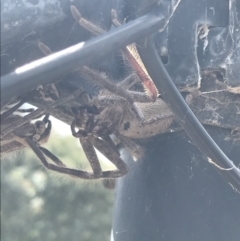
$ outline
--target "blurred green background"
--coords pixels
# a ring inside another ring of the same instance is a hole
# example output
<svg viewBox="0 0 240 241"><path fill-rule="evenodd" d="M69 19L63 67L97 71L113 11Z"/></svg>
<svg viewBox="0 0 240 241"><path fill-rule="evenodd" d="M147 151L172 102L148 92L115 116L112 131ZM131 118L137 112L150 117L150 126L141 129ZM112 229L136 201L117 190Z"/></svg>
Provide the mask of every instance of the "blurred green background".
<svg viewBox="0 0 240 241"><path fill-rule="evenodd" d="M1 241L34 241L38 240L55 241L101 241L110 240L111 224L113 200L113 192L103 187L101 181L88 181L88 182L54 173L45 169L31 150L14 153L9 157L2 160L1 167ZM82 150L76 139L71 136L63 136L53 132L47 145L43 145L59 157L67 166L89 169L88 163Z"/></svg>

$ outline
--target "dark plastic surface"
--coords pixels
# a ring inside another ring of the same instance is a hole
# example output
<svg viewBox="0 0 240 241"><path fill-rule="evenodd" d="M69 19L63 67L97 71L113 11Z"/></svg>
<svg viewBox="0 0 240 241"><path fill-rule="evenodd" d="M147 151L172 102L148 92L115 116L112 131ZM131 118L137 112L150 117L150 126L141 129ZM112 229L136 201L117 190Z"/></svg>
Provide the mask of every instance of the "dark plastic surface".
<svg viewBox="0 0 240 241"><path fill-rule="evenodd" d="M136 162L125 152L124 159L131 167L129 173L124 177L117 180L117 188L114 211L113 226L114 241L130 241L134 240L143 241L149 240L154 241L201 241L205 240L214 241L239 241L240 235L240 194L234 191L230 185L224 181L216 171L209 164L206 159L186 136L178 133L158 137L144 144L146 151L145 155ZM240 148L239 150L240 141L235 142L227 140L227 136L231 136L228 131L211 128L207 129L215 140L235 164L239 165Z"/></svg>
<svg viewBox="0 0 240 241"><path fill-rule="evenodd" d="M1 47L4 48L18 42L22 39L23 40L30 35L34 35L38 31L62 21L67 16L63 12L63 7L61 3L64 1L52 0L31 0L25 1L21 0L17 1L11 0L2 0L1 3Z"/></svg>
<svg viewBox="0 0 240 241"><path fill-rule="evenodd" d="M169 52L168 57L168 61L166 68L176 85L184 89L191 88L195 88L199 85L200 77L197 50L198 35L197 37L198 26L202 24L207 24L215 27L228 25L228 1L223 0L221 1L216 0L212 1L200 1L182 0L177 11L169 25L168 48Z"/></svg>

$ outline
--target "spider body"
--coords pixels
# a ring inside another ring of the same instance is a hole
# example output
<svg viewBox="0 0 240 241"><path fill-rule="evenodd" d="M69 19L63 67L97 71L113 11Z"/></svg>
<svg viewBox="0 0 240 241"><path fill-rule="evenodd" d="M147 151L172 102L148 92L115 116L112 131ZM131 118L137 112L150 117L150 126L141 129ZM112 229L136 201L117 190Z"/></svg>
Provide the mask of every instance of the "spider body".
<svg viewBox="0 0 240 241"><path fill-rule="evenodd" d="M17 136L22 140L21 148L27 146L31 148L46 168L61 173L75 177L84 179L115 178L119 177L127 173L127 166L121 158L117 148L109 135L115 134L134 154L136 150L133 139L141 139L148 138L167 131L174 120L173 114L162 99L157 98L158 94L156 88L146 70L137 52L135 45L122 50L123 58L133 69L130 75L120 83L116 84L104 74L85 66L80 67L76 72L80 74L84 79L89 81L102 87L102 92L91 98L82 86L73 88L74 83L70 81L66 82L59 80L60 83L52 84L39 89L37 94L28 101L39 108L23 118L31 120L33 114L37 115L45 113L52 115L70 125L73 137L78 138L87 157L92 168L93 172L69 168L64 165L54 154L39 145L44 136L49 136L51 128L51 122L47 120L48 125L46 131L39 127L29 135L28 132ZM76 8L72 6L71 10L74 17L81 26L83 22L85 28L96 35L105 31L96 31L99 27L92 24L85 24L89 22L82 18L80 14ZM115 170L103 171L96 153L95 148L98 150L118 168ZM43 43L39 43L38 46L44 55L48 55L52 53L51 49ZM145 91L136 92L134 86L142 83ZM24 122L22 122L18 125L15 123L14 133L22 129ZM61 92L59 88L62 83L64 86L63 90L68 92L66 96L61 96ZM114 23L117 27L119 23L114 15ZM7 127L4 131L6 137L9 133ZM53 163L47 161L48 157ZM158 110L162 110L160 114Z"/></svg>
<svg viewBox="0 0 240 241"><path fill-rule="evenodd" d="M160 99L153 103L136 103L138 107L141 111L146 119L145 121L140 120L132 108L125 104L120 102L116 98L114 102L107 105L103 105L99 108L98 112L93 113L87 108L80 108L76 114L75 125L85 135L104 136L114 134L119 134L125 137L133 139L142 139L152 137L158 134L166 132L174 120L174 116L164 101ZM159 109L163 110L161 114L156 114ZM95 102L98 102L98 106L102 100L99 101L95 99Z"/></svg>

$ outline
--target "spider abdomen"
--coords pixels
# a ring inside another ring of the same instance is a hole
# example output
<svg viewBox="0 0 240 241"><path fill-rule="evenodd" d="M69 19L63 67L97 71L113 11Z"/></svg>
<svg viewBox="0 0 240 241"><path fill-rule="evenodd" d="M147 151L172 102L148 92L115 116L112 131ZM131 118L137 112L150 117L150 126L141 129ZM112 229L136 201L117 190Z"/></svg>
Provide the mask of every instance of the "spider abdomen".
<svg viewBox="0 0 240 241"><path fill-rule="evenodd" d="M146 120L147 121L143 122L132 113L130 111L125 114L122 122L118 130L120 134L126 137L140 139L147 138L166 132L169 127L172 123L174 119L174 115L163 100L159 99L155 102L149 103L136 103L143 114Z"/></svg>

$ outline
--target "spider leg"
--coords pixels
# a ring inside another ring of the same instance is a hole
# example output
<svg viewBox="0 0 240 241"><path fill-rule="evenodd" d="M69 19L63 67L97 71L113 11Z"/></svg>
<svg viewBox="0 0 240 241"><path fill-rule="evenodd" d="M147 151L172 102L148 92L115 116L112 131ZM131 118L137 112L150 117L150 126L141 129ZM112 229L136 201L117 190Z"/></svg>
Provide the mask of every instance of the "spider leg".
<svg viewBox="0 0 240 241"><path fill-rule="evenodd" d="M17 112L22 113L30 113L34 111L34 108L29 108L27 109L18 109Z"/></svg>
<svg viewBox="0 0 240 241"><path fill-rule="evenodd" d="M126 148L129 150L132 155L134 160L136 160L141 156L143 155L145 151L144 148L143 148L134 141L129 138L127 138L124 136L118 133L117 132L117 136Z"/></svg>
<svg viewBox="0 0 240 241"><path fill-rule="evenodd" d="M142 61L135 44L131 44L122 50L124 55L132 67L135 72L136 72L142 83L148 96L150 97L152 101L156 101L158 97L158 91L156 87ZM121 26L121 23L119 22L116 10L112 9L111 14L112 22L115 27L117 27Z"/></svg>
<svg viewBox="0 0 240 241"><path fill-rule="evenodd" d="M79 138L80 144L81 144L87 158L92 168L94 175L96 178L101 177L102 173L102 171L99 160L98 159L96 152L92 145L90 137L85 137L82 135L81 134Z"/></svg>
<svg viewBox="0 0 240 241"><path fill-rule="evenodd" d="M39 146L39 149L48 157L56 164L59 166L63 167L67 167L66 166L61 160L48 150L46 148Z"/></svg>
<svg viewBox="0 0 240 241"><path fill-rule="evenodd" d="M121 24L118 19L117 13L115 9L112 9L111 12L111 16L113 25L116 27L122 26L121 25Z"/></svg>
<svg viewBox="0 0 240 241"><path fill-rule="evenodd" d="M41 147L41 148L37 146L35 142L29 137L27 137L23 139L27 144L33 151L40 160L45 167L50 170L60 173L68 175L79 178L86 179L96 179L95 175L91 173L85 171L69 168L62 166L63 165L64 165L57 157L44 148ZM43 155L45 154L50 158L56 163L57 163L57 165L49 163L48 164L46 157Z"/></svg>
<svg viewBox="0 0 240 241"><path fill-rule="evenodd" d="M38 42L38 46L42 53L47 56L48 55L52 54L52 52L50 48L48 46L41 42Z"/></svg>
<svg viewBox="0 0 240 241"><path fill-rule="evenodd" d="M37 121L33 124L29 122L25 124L11 133L5 136L1 141L1 153L6 153L15 151L22 148L26 147L26 143L22 141L23 138L29 136L35 141L39 143L46 143L50 135L51 129L51 122L48 118L50 117L47 113L42 121Z"/></svg>
<svg viewBox="0 0 240 241"><path fill-rule="evenodd" d="M39 143L46 143L50 135L52 124L51 126L51 122L49 119L49 114L47 114L42 121L38 121L33 124L30 124L29 128L30 127L34 127L35 125L35 132L36 133L32 134L28 131L28 133L26 133L26 128L20 127L23 129L23 133L16 131L18 133L12 134L6 137L10 137L11 139L7 138L9 139L6 141L11 141L13 145L14 146L10 148L9 151L12 151L25 147L25 142L23 142L21 137L18 135L22 135L20 134L27 136L31 135L33 139ZM50 152L44 148L43 149L48 153L46 155ZM54 155L51 157L50 157L53 161L54 159ZM60 164L64 166L64 165L60 160L59 162ZM56 158L59 160L56 156L55 158ZM46 126L47 124L47 128Z"/></svg>
<svg viewBox="0 0 240 241"><path fill-rule="evenodd" d="M55 107L66 103L74 99L78 96L79 96L84 92L82 88L80 88L77 90L71 95L65 98L59 100L55 102L48 106L46 105L39 108L35 110L29 114L20 118L19 118L14 122L9 125L5 128L1 130L1 139L7 135L8 134L16 130L20 127L28 122L29 122L34 119L41 117L44 113L45 112L51 113L51 112Z"/></svg>
<svg viewBox="0 0 240 241"><path fill-rule="evenodd" d="M51 132L52 124L50 120L49 119L49 114L46 114L43 120L35 122L36 129L36 133L33 137L33 139L37 141L39 143L46 143L48 140Z"/></svg>
<svg viewBox="0 0 240 241"><path fill-rule="evenodd" d="M2 114L0 116L1 121L5 120L6 118L12 114L20 107L32 97L36 94L37 91L35 90L33 90L28 96L24 98L18 103L14 106L8 110L6 111Z"/></svg>
<svg viewBox="0 0 240 241"><path fill-rule="evenodd" d="M91 23L91 22L84 18L83 19L80 13L76 7L72 5L71 4L70 8L72 15L76 21L77 23L78 21L79 25L86 29L90 32L96 36L102 34L106 32L106 31L102 29L96 25Z"/></svg>
<svg viewBox="0 0 240 241"><path fill-rule="evenodd" d="M1 154L10 153L8 152L13 152L20 149L25 147L22 143L18 141L18 137L16 136L14 132L10 133L1 138L1 151L0 149ZM19 132L22 132L25 136L25 134L29 135L34 134L35 129L33 125L29 123L28 123L19 129ZM4 128L6 125L6 120L8 123L8 127L10 123L10 125L20 118L22 118L22 117L15 115L11 115L1 123L1 127Z"/></svg>
<svg viewBox="0 0 240 241"><path fill-rule="evenodd" d="M8 134L16 130L20 127L29 122L33 119L42 116L44 114L44 110L40 109L38 109L23 117L19 117L13 124L12 122L10 126L9 124L3 131L2 129L1 135L1 139L7 135Z"/></svg>
<svg viewBox="0 0 240 241"><path fill-rule="evenodd" d="M124 161L120 158L119 154L116 153L114 149L111 149L111 147L107 145L104 141L100 139L95 137L91 137L91 142L96 149L98 149L102 154L108 158L108 160L112 162L118 169L117 171L109 171L103 172L103 177L109 177L109 176L110 173L112 173L112 176L110 176L111 177L113 178L125 175L127 172L127 166Z"/></svg>
<svg viewBox="0 0 240 241"><path fill-rule="evenodd" d="M52 54L52 52L50 48L48 46L41 42L38 42L38 46L42 53L46 56L48 56L48 55ZM57 88L55 84L53 83L49 84L48 87L49 85L52 91L55 95L56 98L57 96L57 99L60 99L59 93ZM45 97L44 94L44 92L42 92L43 97Z"/></svg>
<svg viewBox="0 0 240 241"><path fill-rule="evenodd" d="M23 144L17 141L16 137L12 137L12 140L5 141L7 140L1 141L1 155L5 155L5 154L19 150L25 147Z"/></svg>
<svg viewBox="0 0 240 241"><path fill-rule="evenodd" d="M93 172L96 177L97 178L101 176L102 174L102 170L95 150L92 145L90 138L91 137L85 136L83 135L80 130L77 132L76 133L75 126L75 120L74 120L71 125L71 129L72 133L73 136L79 139L80 143L81 144L87 158L92 168Z"/></svg>
<svg viewBox="0 0 240 241"><path fill-rule="evenodd" d="M116 147L112 148L110 146L115 144L106 137L107 143L106 143L102 140L96 137L92 136L84 136L83 133L85 131L78 130L80 131L76 132L75 127L75 120L74 120L71 126L72 133L74 137L79 138L80 142L85 153L91 165L94 172L101 170L101 177L104 178L116 178L124 175L127 171L127 167L126 165L120 157L119 153ZM109 171L102 171L98 158L94 149L93 146L95 147L113 163L118 169L119 170Z"/></svg>
<svg viewBox="0 0 240 241"><path fill-rule="evenodd" d="M110 136L104 136L100 138L109 146L110 150L111 148L114 152L115 151L116 154L120 156L120 154L116 146Z"/></svg>
<svg viewBox="0 0 240 241"><path fill-rule="evenodd" d="M78 177L85 179L92 179L96 178L92 173L84 172L86 171L77 170L65 167L64 163L47 149L43 147L40 147L37 142L33 140L34 135L22 137L17 135L20 133L16 133L13 138L16 143L14 144L14 148L17 149L28 146L29 147L30 147L46 168L57 172L73 176ZM48 125L44 132L39 140L39 141L43 141L44 137L45 136L49 135L51 127L51 123L48 119L48 115L46 115L44 119L44 121L46 121ZM56 165L47 162L45 155L51 159ZM5 152L7 152L7 147L5 147ZM9 150L12 151L14 150Z"/></svg>
<svg viewBox="0 0 240 241"><path fill-rule="evenodd" d="M97 106L106 107L108 107L110 104L114 106L114 105L118 105L122 106L129 107L128 102L124 99L118 96L108 95L100 95L102 96L98 96L93 99L93 103ZM136 102L138 102L138 107L139 105L139 103L149 103L149 99L144 93L132 91L130 92ZM145 116L143 112L144 118L145 120Z"/></svg>
<svg viewBox="0 0 240 241"><path fill-rule="evenodd" d="M15 142L15 150L26 146L30 147L46 168L57 172L69 175L80 178L87 179L96 179L101 177L101 166L99 174L97 170L97 166L98 160L95 164L93 168L96 173L91 173L84 171L75 169L67 168L63 162L51 152L45 148L39 146L39 142L43 142L50 134L51 128L51 124L48 113L41 122L48 125L45 129L37 123L35 129L35 133L27 133L25 128L22 128L22 130L18 130L11 134ZM50 158L55 164L52 164L47 161L46 157ZM30 127L34 127L33 123Z"/></svg>
<svg viewBox="0 0 240 241"><path fill-rule="evenodd" d="M134 86L136 84L140 83L138 76L134 73L132 73L129 75L123 80L117 84L117 85L122 87L123 89L130 90L130 88Z"/></svg>

